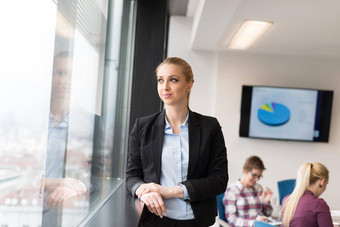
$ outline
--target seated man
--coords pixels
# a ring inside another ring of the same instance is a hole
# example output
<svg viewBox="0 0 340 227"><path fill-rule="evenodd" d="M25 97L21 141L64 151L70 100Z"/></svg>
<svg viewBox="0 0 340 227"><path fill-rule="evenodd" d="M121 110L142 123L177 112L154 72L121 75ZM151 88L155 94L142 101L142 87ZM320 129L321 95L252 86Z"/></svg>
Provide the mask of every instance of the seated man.
<svg viewBox="0 0 340 227"><path fill-rule="evenodd" d="M247 158L247 159L243 167L243 175L239 180L232 184L228 186L223 199L223 202L225 206L225 212L226 218L229 224L236 227L239 226L245 227L250 226L254 226L254 220L265 221L266 217L270 216L273 210L272 206L270 204L270 199L273 193L268 187L264 192L261 185L257 184L257 182L262 176L263 170L265 170L264 164L260 158L256 156L251 156Z"/></svg>

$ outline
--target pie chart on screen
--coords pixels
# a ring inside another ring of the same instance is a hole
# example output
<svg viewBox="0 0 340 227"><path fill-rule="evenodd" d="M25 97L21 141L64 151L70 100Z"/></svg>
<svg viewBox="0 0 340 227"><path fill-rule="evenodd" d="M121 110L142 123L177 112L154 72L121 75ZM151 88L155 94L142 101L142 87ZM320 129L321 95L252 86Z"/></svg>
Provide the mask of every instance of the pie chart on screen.
<svg viewBox="0 0 340 227"><path fill-rule="evenodd" d="M273 102L269 102L260 106L258 110L258 119L263 123L270 126L279 126L284 124L288 122L290 118L290 111L287 107L282 104Z"/></svg>

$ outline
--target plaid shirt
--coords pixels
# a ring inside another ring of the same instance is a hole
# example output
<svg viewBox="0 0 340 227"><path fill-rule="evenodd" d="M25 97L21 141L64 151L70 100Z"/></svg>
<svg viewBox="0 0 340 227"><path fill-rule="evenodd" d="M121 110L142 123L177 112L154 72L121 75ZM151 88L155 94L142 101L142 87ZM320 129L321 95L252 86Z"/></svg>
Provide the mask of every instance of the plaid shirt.
<svg viewBox="0 0 340 227"><path fill-rule="evenodd" d="M223 201L225 208L225 215L228 222L231 226L236 227L243 227L254 226L254 221L258 215L270 216L273 210L271 204L264 204L263 200L261 195L263 190L261 185L255 184L253 188L248 189L242 185L239 180L231 185L227 188Z"/></svg>

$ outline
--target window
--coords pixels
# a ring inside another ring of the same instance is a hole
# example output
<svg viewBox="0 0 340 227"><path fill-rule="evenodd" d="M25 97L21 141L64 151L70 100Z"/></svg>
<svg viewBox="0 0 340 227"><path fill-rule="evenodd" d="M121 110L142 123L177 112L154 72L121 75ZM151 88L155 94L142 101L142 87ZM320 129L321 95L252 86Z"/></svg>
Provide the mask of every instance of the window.
<svg viewBox="0 0 340 227"><path fill-rule="evenodd" d="M0 98L2 105L0 113L0 226L75 226L82 222L103 203L113 190L121 184L124 178L128 131L131 78L131 67L134 18L134 1L112 0L17 0L0 3L0 24L3 33L0 45Z"/></svg>

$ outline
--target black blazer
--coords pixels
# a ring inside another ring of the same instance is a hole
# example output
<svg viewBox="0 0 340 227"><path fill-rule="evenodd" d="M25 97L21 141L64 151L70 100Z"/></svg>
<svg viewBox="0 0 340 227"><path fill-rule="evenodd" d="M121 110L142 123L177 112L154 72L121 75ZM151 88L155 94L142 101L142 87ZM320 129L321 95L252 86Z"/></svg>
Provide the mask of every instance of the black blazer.
<svg viewBox="0 0 340 227"><path fill-rule="evenodd" d="M216 118L201 115L189 110L189 117L188 121L189 133L189 162L187 180L181 183L185 185L188 191L190 201L197 224L205 227L214 224L217 213L217 209L216 196L224 192L226 188L228 180L228 176L226 150L224 139L220 126ZM161 159L164 133L165 123L165 109L161 112L145 117L137 119L130 135L128 155L128 161L126 174L127 190L135 196L132 190L133 186L138 183L148 183L153 182L159 184L161 172ZM140 218L143 219L147 212L145 206Z"/></svg>

